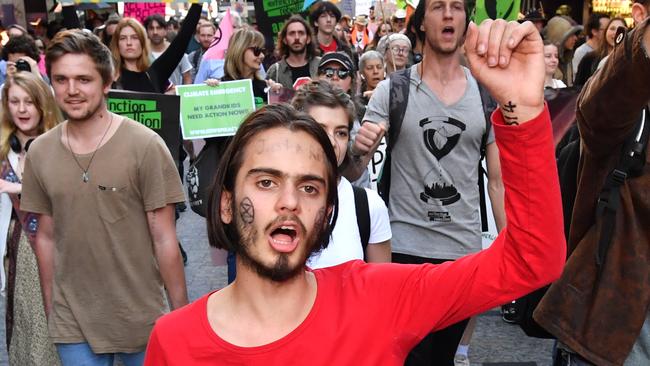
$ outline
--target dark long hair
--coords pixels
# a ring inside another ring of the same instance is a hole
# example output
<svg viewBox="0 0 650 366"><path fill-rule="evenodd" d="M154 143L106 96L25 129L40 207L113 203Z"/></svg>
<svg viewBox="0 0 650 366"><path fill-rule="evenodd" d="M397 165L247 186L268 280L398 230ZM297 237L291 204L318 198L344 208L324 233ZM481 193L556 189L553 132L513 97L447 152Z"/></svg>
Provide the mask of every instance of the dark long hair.
<svg viewBox="0 0 650 366"><path fill-rule="evenodd" d="M329 138L323 128L311 117L303 112L299 112L287 104L275 104L266 106L250 114L242 124L229 144L221 158L209 196L207 210L208 237L210 245L217 248L238 252L241 246L240 237L235 220L226 225L221 219L221 197L225 191L234 194L236 177L243 164L246 149L259 133L275 128L285 128L291 131L301 131L306 133L319 143L323 150L326 158L327 172L327 188L326 205L332 209L330 218L318 237L314 252L326 248L332 231L336 222L338 202L337 187L337 160Z"/></svg>
<svg viewBox="0 0 650 366"><path fill-rule="evenodd" d="M304 18L299 15L294 15L287 19L284 25L280 31L278 36L277 49L279 53L282 57L289 57L290 46L286 45L283 41L286 36L289 24L298 23L302 24L308 37L309 37L310 41L305 47L306 51L306 58L310 60L317 56L316 45L316 40L313 33L312 29Z"/></svg>

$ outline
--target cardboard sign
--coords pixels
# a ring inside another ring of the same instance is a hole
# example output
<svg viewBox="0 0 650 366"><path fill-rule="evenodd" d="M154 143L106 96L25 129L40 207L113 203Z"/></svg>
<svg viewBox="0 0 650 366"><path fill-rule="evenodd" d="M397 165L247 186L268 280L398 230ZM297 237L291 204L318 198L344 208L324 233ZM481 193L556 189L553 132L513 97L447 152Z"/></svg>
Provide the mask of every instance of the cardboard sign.
<svg viewBox="0 0 650 366"><path fill-rule="evenodd" d="M270 47L277 43L277 37L285 22L292 14L301 14L305 0L254 0L254 6L257 22L260 32L264 34L266 38L266 45Z"/></svg>
<svg viewBox="0 0 650 366"><path fill-rule="evenodd" d="M112 112L139 122L159 134L166 144L174 160L178 163L181 140L178 120L180 105L178 96L153 93L148 93L119 90L110 90L108 96L108 109Z"/></svg>
<svg viewBox="0 0 650 366"><path fill-rule="evenodd" d="M235 134L239 126L248 115L255 110L255 104L251 79L223 82L216 87L204 85L185 85L176 87L177 94L180 95L180 121L183 138L187 140L223 136L230 136Z"/></svg>
<svg viewBox="0 0 650 366"><path fill-rule="evenodd" d="M355 3L355 15L363 15L361 14L369 15L369 7L373 5L373 1L371 0L356 0ZM376 5L375 9L375 13L378 7Z"/></svg>
<svg viewBox="0 0 650 366"><path fill-rule="evenodd" d="M149 16L153 14L158 14L165 15L165 3L124 3L124 9L123 16L135 18L142 23L144 23L144 20Z"/></svg>

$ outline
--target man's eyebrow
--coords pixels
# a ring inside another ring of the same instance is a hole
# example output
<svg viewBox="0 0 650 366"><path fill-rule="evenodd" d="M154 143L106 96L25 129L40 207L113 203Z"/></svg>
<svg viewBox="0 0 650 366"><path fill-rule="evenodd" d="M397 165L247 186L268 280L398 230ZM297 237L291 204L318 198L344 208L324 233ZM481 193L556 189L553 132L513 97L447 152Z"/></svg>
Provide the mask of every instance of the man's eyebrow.
<svg viewBox="0 0 650 366"><path fill-rule="evenodd" d="M250 176L258 174L265 174L273 176L278 177L284 178L288 176L287 174L277 169L261 167L262 168L255 168L251 169L247 172L246 176ZM297 176L297 181L301 182L310 181L316 181L326 186L326 180L322 176L314 174L302 174Z"/></svg>
<svg viewBox="0 0 650 366"><path fill-rule="evenodd" d="M82 77L86 78L90 78L94 77L90 74L81 74L75 75L57 74L52 74L52 78L56 77L75 78L82 78Z"/></svg>

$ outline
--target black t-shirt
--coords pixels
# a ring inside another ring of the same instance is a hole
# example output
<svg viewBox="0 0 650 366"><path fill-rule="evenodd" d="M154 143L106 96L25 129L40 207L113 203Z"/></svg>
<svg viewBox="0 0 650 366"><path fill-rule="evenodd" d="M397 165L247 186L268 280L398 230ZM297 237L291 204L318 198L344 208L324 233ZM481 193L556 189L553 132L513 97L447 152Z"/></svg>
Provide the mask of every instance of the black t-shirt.
<svg viewBox="0 0 650 366"><path fill-rule="evenodd" d="M289 69L291 70L292 78L292 82L295 83L298 78L303 77L311 77L309 63L299 67L293 67L289 65Z"/></svg>

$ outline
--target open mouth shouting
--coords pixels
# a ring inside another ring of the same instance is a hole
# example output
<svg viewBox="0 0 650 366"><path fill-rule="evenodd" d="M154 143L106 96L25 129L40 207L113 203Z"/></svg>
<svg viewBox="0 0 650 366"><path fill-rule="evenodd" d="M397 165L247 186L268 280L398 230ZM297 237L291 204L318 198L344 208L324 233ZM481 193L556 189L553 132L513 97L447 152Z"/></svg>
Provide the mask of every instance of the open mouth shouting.
<svg viewBox="0 0 650 366"><path fill-rule="evenodd" d="M442 34L444 39L452 39L455 33L455 29L451 26L444 26L442 30Z"/></svg>
<svg viewBox="0 0 650 366"><path fill-rule="evenodd" d="M293 221L285 221L271 227L269 237L269 242L272 248L278 252L287 253L293 252L297 246L302 232L301 225Z"/></svg>

